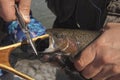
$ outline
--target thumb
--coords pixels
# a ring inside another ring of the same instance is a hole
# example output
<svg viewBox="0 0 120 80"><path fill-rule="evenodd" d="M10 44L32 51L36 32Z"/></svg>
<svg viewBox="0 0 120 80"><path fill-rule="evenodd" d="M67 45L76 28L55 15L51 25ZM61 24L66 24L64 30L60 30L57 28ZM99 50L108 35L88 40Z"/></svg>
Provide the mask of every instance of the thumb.
<svg viewBox="0 0 120 80"><path fill-rule="evenodd" d="M74 61L74 65L78 71L81 71L89 64L94 60L96 53L95 49L94 44L89 45L86 49L85 47L85 51L84 49L83 51L80 56L81 57L79 57Z"/></svg>
<svg viewBox="0 0 120 80"><path fill-rule="evenodd" d="M19 9L26 23L29 23L30 21L30 12L31 0L20 0L19 3Z"/></svg>
<svg viewBox="0 0 120 80"><path fill-rule="evenodd" d="M0 17L1 17L6 21L8 22L16 19L14 5L15 4L14 0L0 0Z"/></svg>

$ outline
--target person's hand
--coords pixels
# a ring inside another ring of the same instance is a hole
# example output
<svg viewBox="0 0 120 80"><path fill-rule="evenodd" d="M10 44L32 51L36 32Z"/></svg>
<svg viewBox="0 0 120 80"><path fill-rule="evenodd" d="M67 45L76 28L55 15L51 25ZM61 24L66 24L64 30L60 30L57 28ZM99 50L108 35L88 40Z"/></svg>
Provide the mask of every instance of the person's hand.
<svg viewBox="0 0 120 80"><path fill-rule="evenodd" d="M94 80L120 80L120 24L118 23L109 23L108 25L107 23L106 29L102 35L95 41L90 45L82 52L80 57L76 60L75 59L75 63L74 63L77 70L80 71L83 76L88 79L92 78Z"/></svg>
<svg viewBox="0 0 120 80"><path fill-rule="evenodd" d="M19 6L19 9L26 23L30 22L30 17L29 16L30 10L31 0L0 0L0 17L1 17L6 21L8 22L16 19L15 12L15 4L16 2Z"/></svg>

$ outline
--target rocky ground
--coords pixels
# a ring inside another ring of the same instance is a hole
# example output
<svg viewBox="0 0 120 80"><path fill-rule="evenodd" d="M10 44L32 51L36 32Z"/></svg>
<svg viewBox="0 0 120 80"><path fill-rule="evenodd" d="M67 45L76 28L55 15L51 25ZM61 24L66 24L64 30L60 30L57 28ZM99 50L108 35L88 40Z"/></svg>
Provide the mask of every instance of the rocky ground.
<svg viewBox="0 0 120 80"><path fill-rule="evenodd" d="M36 80L70 80L68 76L63 72L65 71L63 71L57 67L52 65L49 63L43 63L38 59L40 58L36 56L31 53L28 53L30 54L24 52L19 48L18 48L12 52L10 58L11 65L14 66L15 69L21 72L30 76ZM9 73L6 74L0 78L0 80L25 80L23 79L22 79L15 75L13 75Z"/></svg>

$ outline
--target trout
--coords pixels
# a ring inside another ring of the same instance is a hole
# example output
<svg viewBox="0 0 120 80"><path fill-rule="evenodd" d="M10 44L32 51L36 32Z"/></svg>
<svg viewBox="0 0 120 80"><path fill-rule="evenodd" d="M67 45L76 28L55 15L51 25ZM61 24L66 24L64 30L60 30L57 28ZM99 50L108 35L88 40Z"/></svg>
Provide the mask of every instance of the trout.
<svg viewBox="0 0 120 80"><path fill-rule="evenodd" d="M40 40L36 41L37 46L36 46L38 51L40 51L41 56L41 60L45 62L56 62L61 68L65 70L65 71L68 75L73 76L70 78L74 78L71 80L86 80L85 78L80 75L78 71L77 71L73 65L73 60L78 57L79 57L82 51L89 45L94 41L100 36L102 32L100 31L83 30L75 29L61 29L57 28L59 29L48 29L47 32L50 36L45 40ZM77 74L77 78L76 76Z"/></svg>
<svg viewBox="0 0 120 80"><path fill-rule="evenodd" d="M95 40L100 36L102 32L100 31L83 30L75 29L60 29L62 28L58 29L59 28L55 29L47 29L46 33L47 32L50 35L48 39L42 40L38 40L39 43L38 44L36 40L36 42L38 51L43 51L43 53L52 53L58 50L63 51L61 52L65 52L65 54L73 57L83 50L85 48L91 43Z"/></svg>

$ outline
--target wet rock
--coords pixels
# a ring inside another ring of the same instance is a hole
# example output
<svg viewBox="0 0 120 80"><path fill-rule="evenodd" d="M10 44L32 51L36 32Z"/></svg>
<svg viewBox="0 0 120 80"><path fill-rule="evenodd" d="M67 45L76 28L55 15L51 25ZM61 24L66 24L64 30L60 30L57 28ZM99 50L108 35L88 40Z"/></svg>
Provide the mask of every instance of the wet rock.
<svg viewBox="0 0 120 80"><path fill-rule="evenodd" d="M37 57L33 55L34 56L29 56L33 54L30 53L28 54L24 52L19 48L16 49L12 52L10 57L10 61L13 67L17 70L25 74L30 76L36 80L70 80L68 76L69 75L66 75L64 71L62 71L59 67L55 66L51 65L53 64L47 63L42 63ZM10 73L6 73L4 76L0 77L0 80L25 80L21 78L20 77Z"/></svg>

